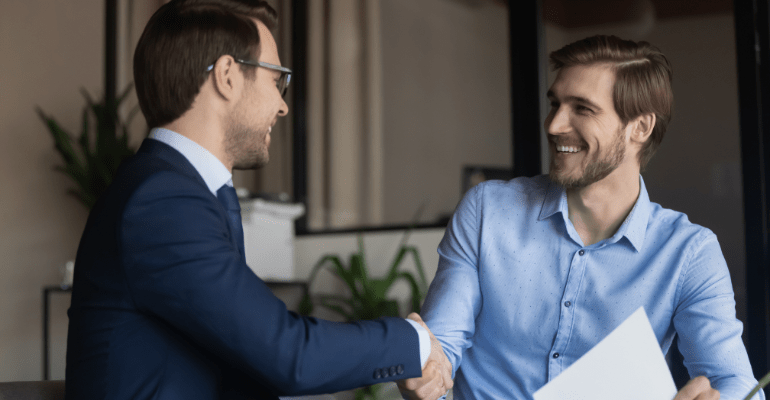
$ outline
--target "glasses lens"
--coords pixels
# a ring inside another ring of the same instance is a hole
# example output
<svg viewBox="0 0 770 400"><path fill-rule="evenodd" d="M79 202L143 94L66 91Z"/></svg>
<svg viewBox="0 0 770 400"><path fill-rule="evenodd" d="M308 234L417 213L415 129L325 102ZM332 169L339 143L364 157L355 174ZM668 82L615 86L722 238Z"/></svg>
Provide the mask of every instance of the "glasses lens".
<svg viewBox="0 0 770 400"><path fill-rule="evenodd" d="M281 77L278 81L277 85L279 92L284 97L286 93L291 79L291 73L286 72L282 72Z"/></svg>

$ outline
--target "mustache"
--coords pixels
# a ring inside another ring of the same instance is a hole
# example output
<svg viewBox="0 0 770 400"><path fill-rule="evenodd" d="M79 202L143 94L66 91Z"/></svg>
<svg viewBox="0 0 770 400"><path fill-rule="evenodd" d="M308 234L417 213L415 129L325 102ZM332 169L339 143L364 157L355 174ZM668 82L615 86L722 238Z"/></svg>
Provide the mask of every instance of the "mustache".
<svg viewBox="0 0 770 400"><path fill-rule="evenodd" d="M549 143L558 146L581 147L587 147L587 143L579 138L568 138L551 134L547 134L547 139Z"/></svg>

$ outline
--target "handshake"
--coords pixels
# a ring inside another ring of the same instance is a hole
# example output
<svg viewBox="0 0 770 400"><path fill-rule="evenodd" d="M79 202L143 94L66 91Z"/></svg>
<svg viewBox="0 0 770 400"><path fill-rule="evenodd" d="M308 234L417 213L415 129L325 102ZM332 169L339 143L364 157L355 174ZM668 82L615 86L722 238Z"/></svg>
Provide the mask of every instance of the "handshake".
<svg viewBox="0 0 770 400"><path fill-rule="evenodd" d="M435 400L446 394L448 390L453 387L453 382L451 378L452 370L452 366L446 356L440 343L417 313L412 313L406 317L418 323L427 330L430 336L431 344L431 351L428 359L422 371L422 376L418 378L414 378L397 381L398 388L405 399L413 400L420 399L426 399Z"/></svg>

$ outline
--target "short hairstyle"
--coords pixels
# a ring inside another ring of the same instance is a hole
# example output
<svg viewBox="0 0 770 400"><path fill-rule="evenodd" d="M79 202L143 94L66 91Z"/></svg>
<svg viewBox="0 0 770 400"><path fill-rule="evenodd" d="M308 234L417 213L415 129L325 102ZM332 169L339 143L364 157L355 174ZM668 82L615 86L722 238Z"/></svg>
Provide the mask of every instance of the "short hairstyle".
<svg viewBox="0 0 770 400"><path fill-rule="evenodd" d="M163 126L177 119L191 108L194 100L207 78L206 68L224 55L247 60L260 53L260 41L258 29L250 18L255 18L262 22L270 29L274 29L277 23L277 13L265 1L251 0L173 0L158 9L150 19L138 42L134 57L134 78L139 104L149 127ZM253 78L256 70L243 65L248 77Z"/></svg>
<svg viewBox="0 0 770 400"><path fill-rule="evenodd" d="M654 113L656 120L651 136L643 146L639 154L639 162L643 170L662 141L673 112L672 69L668 60L659 49L644 41L636 42L612 36L599 35L577 41L551 53L549 58L554 71L570 66L600 63L609 63L615 72L615 81L612 94L615 110L624 124L644 113Z"/></svg>

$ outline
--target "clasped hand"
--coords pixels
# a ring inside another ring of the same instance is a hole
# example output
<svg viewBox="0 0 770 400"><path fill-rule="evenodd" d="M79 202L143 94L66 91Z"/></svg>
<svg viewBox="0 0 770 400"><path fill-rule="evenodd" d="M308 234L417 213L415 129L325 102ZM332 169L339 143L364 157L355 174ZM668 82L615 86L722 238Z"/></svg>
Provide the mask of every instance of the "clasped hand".
<svg viewBox="0 0 770 400"><path fill-rule="evenodd" d="M418 314L412 313L406 317L418 323L427 330L430 336L431 346L431 352L424 368L423 368L421 377L396 381L401 393L405 398L410 400L425 399L435 400L446 394L449 389L453 387L453 382L451 378L452 366L445 354L441 345Z"/></svg>

